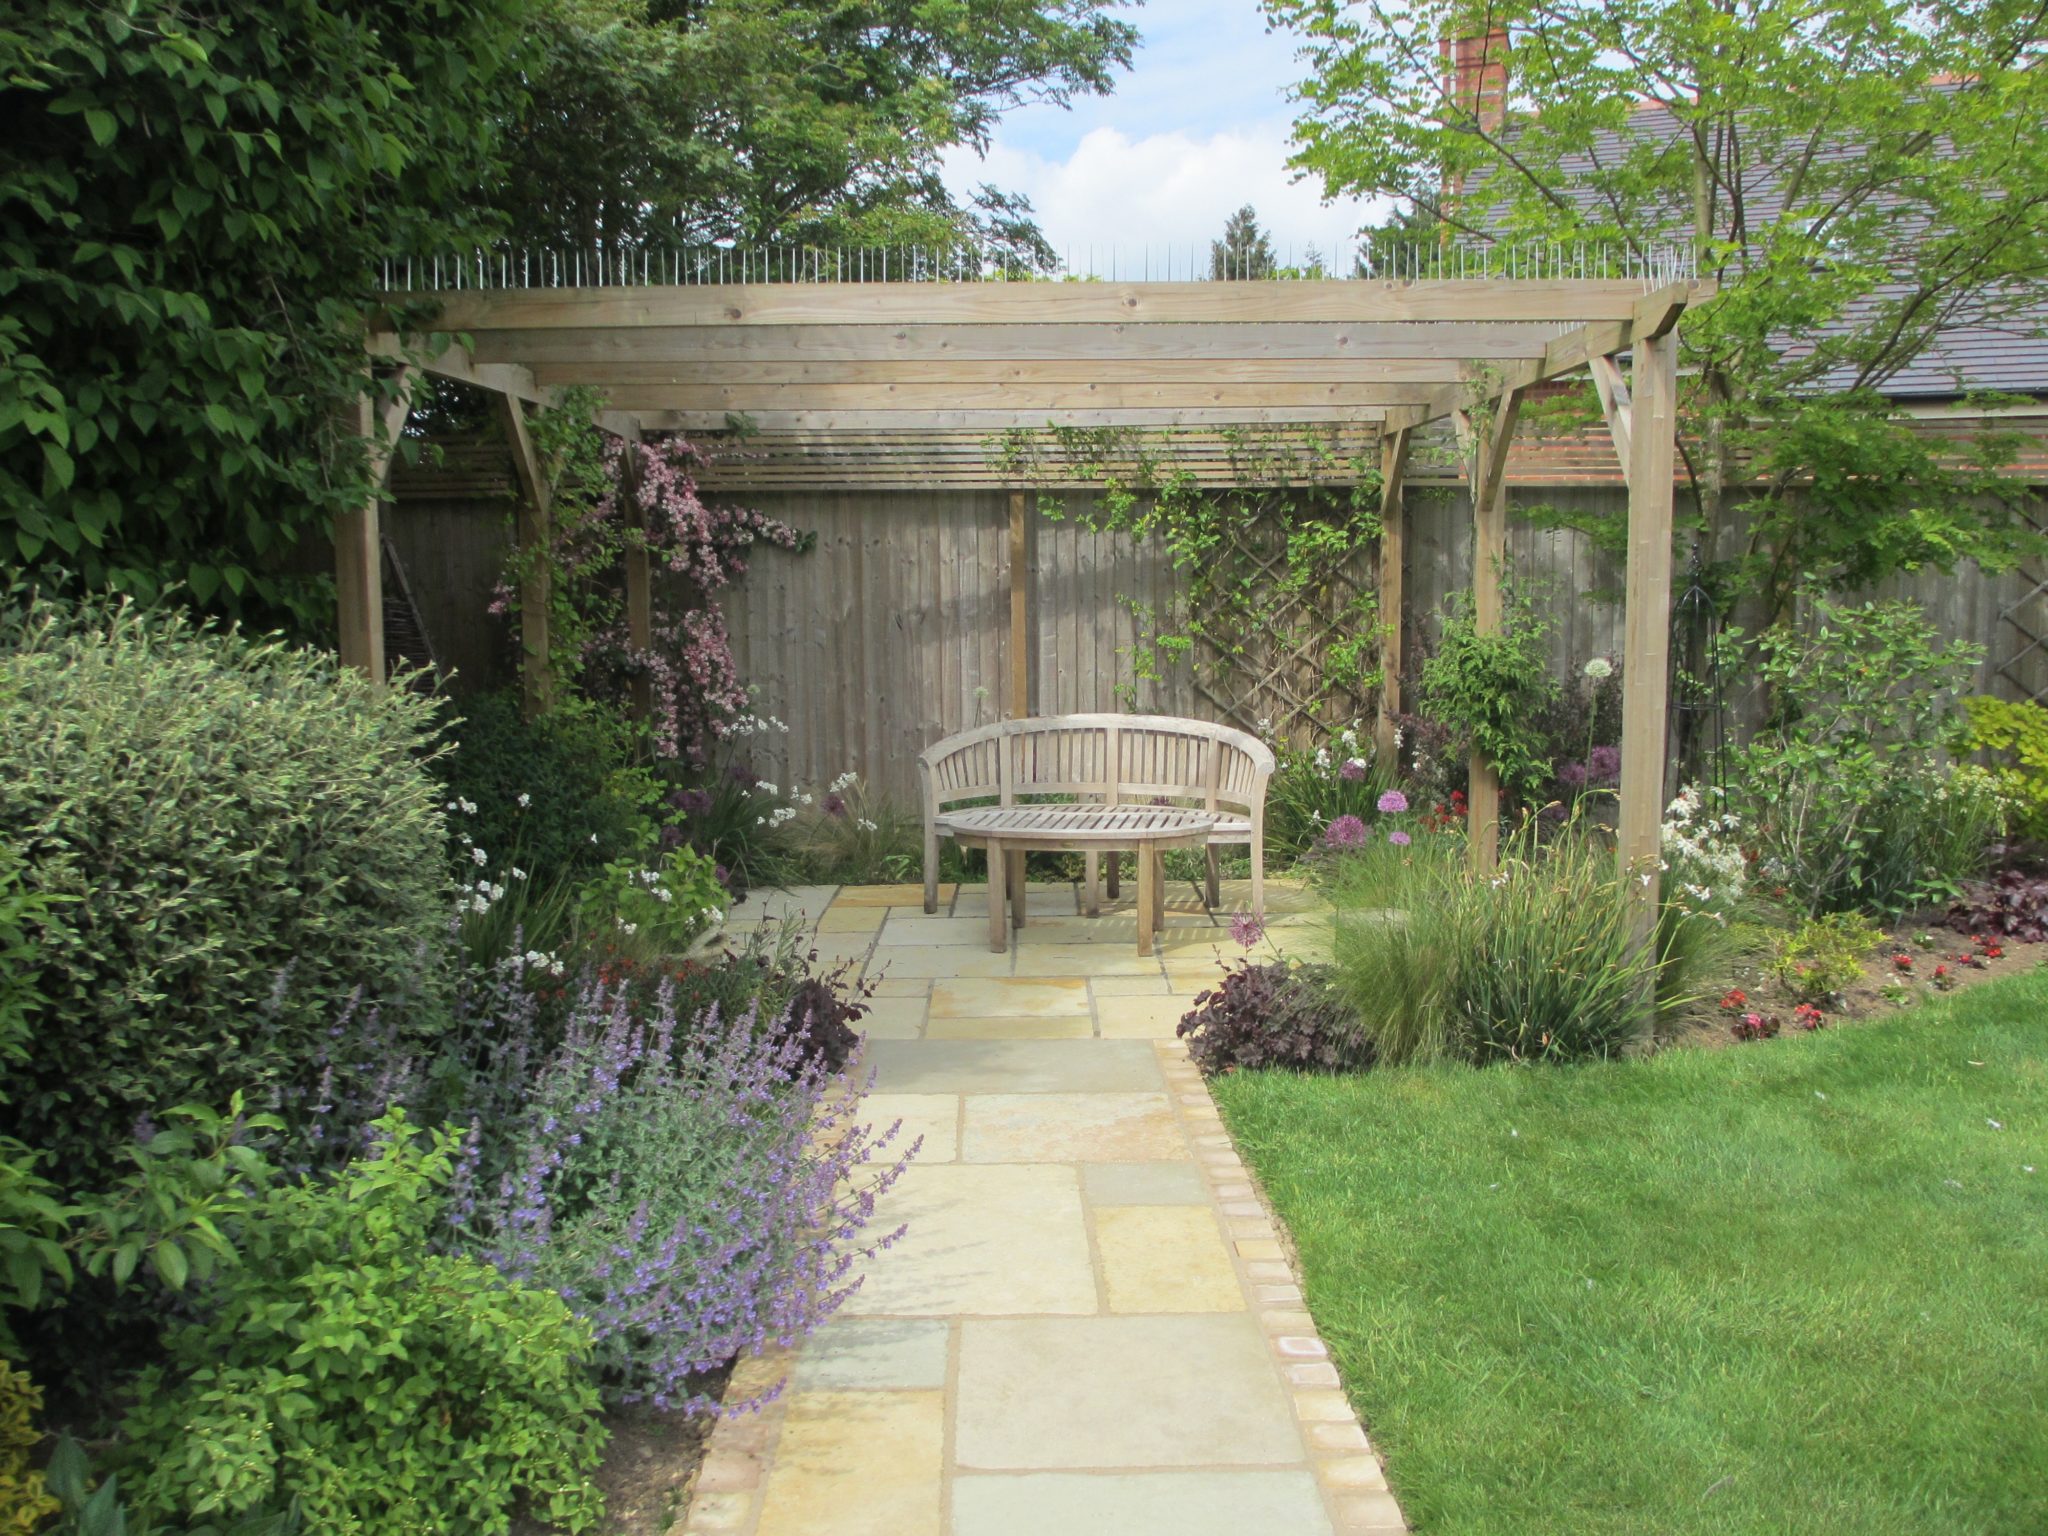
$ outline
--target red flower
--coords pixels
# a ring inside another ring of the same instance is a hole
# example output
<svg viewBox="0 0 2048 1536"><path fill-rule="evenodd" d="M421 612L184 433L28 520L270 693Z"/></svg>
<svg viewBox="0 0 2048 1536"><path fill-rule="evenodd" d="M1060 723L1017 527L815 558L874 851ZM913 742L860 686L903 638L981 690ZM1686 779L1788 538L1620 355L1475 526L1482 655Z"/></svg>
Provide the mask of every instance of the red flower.
<svg viewBox="0 0 2048 1536"><path fill-rule="evenodd" d="M1794 1009L1794 1021L1800 1028L1810 1031L1824 1027L1825 1019L1820 1009L1812 1004L1802 1004Z"/></svg>
<svg viewBox="0 0 2048 1536"><path fill-rule="evenodd" d="M1719 1007L1724 1011L1735 1012L1743 1010L1746 1006L1748 1000L1745 993L1741 989L1737 988L1729 990L1720 1001Z"/></svg>
<svg viewBox="0 0 2048 1536"><path fill-rule="evenodd" d="M1897 969L1902 972L1910 972L1913 968L1913 960L1910 955L1903 953L1894 954L1893 960Z"/></svg>

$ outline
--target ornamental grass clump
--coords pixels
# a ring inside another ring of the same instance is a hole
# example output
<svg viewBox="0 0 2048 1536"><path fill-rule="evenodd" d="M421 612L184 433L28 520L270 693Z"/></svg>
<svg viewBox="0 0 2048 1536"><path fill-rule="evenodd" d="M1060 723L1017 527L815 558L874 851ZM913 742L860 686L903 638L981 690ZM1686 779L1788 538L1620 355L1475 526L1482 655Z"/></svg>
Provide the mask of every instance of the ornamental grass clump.
<svg viewBox="0 0 2048 1536"><path fill-rule="evenodd" d="M1336 991L1347 1000L1376 1059L1387 1064L1448 1059L1478 1062L1615 1056L1638 1042L1648 1029L1658 968L1655 952L1633 942L1633 895L1616 873L1612 854L1574 828L1539 844L1532 824L1509 838L1499 872L1487 878L1469 873L1462 839L1428 838L1406 845L1378 843L1334 862L1327 884L1335 909L1332 946Z"/></svg>
<svg viewBox="0 0 2048 1536"><path fill-rule="evenodd" d="M700 1412L718 1409L702 1379L743 1351L793 1344L833 1313L860 1284L857 1266L901 1234L866 1235L879 1196L897 1179L918 1145L898 1149L896 1124L877 1132L857 1121L861 1090L850 1067L834 1073L809 1050L804 1031L749 1009L678 1017L673 984L663 984L649 1002L593 979L576 991L563 1041L539 1067L520 1107L505 1121L472 1120L451 1205L458 1241L510 1278L556 1290L591 1328L600 1377L610 1401Z"/></svg>

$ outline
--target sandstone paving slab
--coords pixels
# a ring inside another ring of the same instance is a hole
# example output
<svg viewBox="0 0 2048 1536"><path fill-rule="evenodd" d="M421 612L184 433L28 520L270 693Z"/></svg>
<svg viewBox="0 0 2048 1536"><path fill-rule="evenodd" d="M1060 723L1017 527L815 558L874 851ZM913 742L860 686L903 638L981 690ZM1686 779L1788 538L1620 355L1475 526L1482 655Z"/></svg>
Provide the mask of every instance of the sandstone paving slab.
<svg viewBox="0 0 2048 1536"><path fill-rule="evenodd" d="M926 947L890 948L878 946L868 961L868 975L898 980L931 980L961 978L1008 978L1012 970L1012 957L1008 952L996 953L985 948L955 947Z"/></svg>
<svg viewBox="0 0 2048 1536"><path fill-rule="evenodd" d="M944 947L986 945L988 941L987 918L968 918L906 913L892 911L881 929L879 943L885 948L916 946Z"/></svg>
<svg viewBox="0 0 2048 1536"><path fill-rule="evenodd" d="M928 999L931 988L931 979L886 976L874 978L871 984L874 996L886 998L905 998L910 997Z"/></svg>
<svg viewBox="0 0 2048 1536"><path fill-rule="evenodd" d="M938 1536L943 1526L944 1394L942 1392L797 1391L791 1398L766 1484L756 1536Z"/></svg>
<svg viewBox="0 0 2048 1536"><path fill-rule="evenodd" d="M863 933L872 934L879 930L888 914L887 909L879 908L849 907L836 903L816 919L816 931L822 935Z"/></svg>
<svg viewBox="0 0 2048 1536"><path fill-rule="evenodd" d="M939 1017L933 1020L924 1035L929 1039L1009 1040L1026 1039L1079 1039L1091 1037L1094 1033L1092 1020L1084 1014L1011 1018L974 1017L970 1018Z"/></svg>
<svg viewBox="0 0 2048 1536"><path fill-rule="evenodd" d="M792 1384L799 1392L810 1389L942 1389L946 1381L951 1325L942 1319L860 1317L840 1315L827 1322L803 1344L792 1373Z"/></svg>
<svg viewBox="0 0 2048 1536"><path fill-rule="evenodd" d="M1096 1206L1206 1205L1208 1196L1198 1168L1188 1161L1152 1161L1091 1163L1082 1169L1083 1194Z"/></svg>
<svg viewBox="0 0 2048 1536"><path fill-rule="evenodd" d="M1137 923L1133 912L1107 913L1099 917L1057 917L1031 920L1016 934L1019 950L1035 946L1058 947L1080 944L1093 944L1135 948ZM1164 927L1214 932L1214 926L1205 915L1169 911Z"/></svg>
<svg viewBox="0 0 2048 1536"><path fill-rule="evenodd" d="M811 919L819 918L832 903L840 887L826 885L794 887L751 891L745 899L735 904L728 912L728 920L753 921L765 918L784 919L799 914Z"/></svg>
<svg viewBox="0 0 2048 1536"><path fill-rule="evenodd" d="M1159 974L1160 962L1156 957L1137 955L1134 942L1130 948L1107 945L1087 945L1021 946L1016 950L1014 975L1020 978L1047 977L1080 978L1121 975L1151 976Z"/></svg>
<svg viewBox="0 0 2048 1536"><path fill-rule="evenodd" d="M954 1456L962 1469L999 1470L1299 1465L1306 1455L1289 1403L1259 1327L1248 1314L970 1319L962 1324L957 1380Z"/></svg>
<svg viewBox="0 0 2048 1536"><path fill-rule="evenodd" d="M1175 1039L1180 1022L1188 1010L1188 999L1178 996L1169 995L1154 997L1128 997L1099 999L1097 1003L1097 1019L1100 1032L1104 1039Z"/></svg>
<svg viewBox="0 0 2048 1536"><path fill-rule="evenodd" d="M874 1041L867 1049L866 1060L876 1073L876 1091L899 1093L1113 1093L1162 1091L1165 1082L1154 1047L1143 1041L984 1041L927 1039L918 1041Z"/></svg>
<svg viewBox="0 0 2048 1536"><path fill-rule="evenodd" d="M1184 1157L1189 1155L1166 1093L1056 1092L970 1095L964 1099L961 1157L969 1163L1117 1162Z"/></svg>
<svg viewBox="0 0 2048 1536"><path fill-rule="evenodd" d="M1040 977L1026 979L1004 978L941 981L933 987L930 1016L959 1018L1088 1015L1091 1010L1085 981L1074 976Z"/></svg>
<svg viewBox="0 0 2048 1536"><path fill-rule="evenodd" d="M915 1158L917 1164L952 1162L958 1158L957 1125L960 1099L947 1094L898 1094L878 1093L867 1096L860 1105L860 1119L879 1134L900 1120L901 1128L891 1146L905 1150L921 1136L923 1143Z"/></svg>
<svg viewBox="0 0 2048 1536"><path fill-rule="evenodd" d="M906 1223L905 1237L867 1263L866 1279L842 1309L847 1316L986 1316L1094 1313L1099 1305L1078 1181L1072 1168L1049 1166L936 1164L924 1167L914 1163L880 1203L871 1231L886 1232Z"/></svg>
<svg viewBox="0 0 2048 1536"><path fill-rule="evenodd" d="M916 1039L923 1030L927 1009L927 999L921 995L913 997L876 997L867 1001L865 1014L854 1027L873 1038L882 1039Z"/></svg>
<svg viewBox="0 0 2048 1536"><path fill-rule="evenodd" d="M1244 1295L1213 1213L1206 1205L1097 1205L1093 1212L1108 1307L1114 1313L1153 1313L1242 1312Z"/></svg>
<svg viewBox="0 0 2048 1536"><path fill-rule="evenodd" d="M921 883L886 885L846 886L838 889L837 904L844 907L912 907L922 912L925 892ZM956 887L943 883L938 889L941 906L951 900Z"/></svg>
<svg viewBox="0 0 2048 1536"><path fill-rule="evenodd" d="M1170 989L1163 971L1156 969L1143 975L1094 977L1089 979L1089 988L1099 1010L1104 998L1158 995L1166 995Z"/></svg>
<svg viewBox="0 0 2048 1536"><path fill-rule="evenodd" d="M967 1474L954 1479L951 1502L953 1536L1188 1536L1326 1536L1332 1530L1313 1476L1305 1471L1205 1471L1108 1474L1063 1473Z"/></svg>

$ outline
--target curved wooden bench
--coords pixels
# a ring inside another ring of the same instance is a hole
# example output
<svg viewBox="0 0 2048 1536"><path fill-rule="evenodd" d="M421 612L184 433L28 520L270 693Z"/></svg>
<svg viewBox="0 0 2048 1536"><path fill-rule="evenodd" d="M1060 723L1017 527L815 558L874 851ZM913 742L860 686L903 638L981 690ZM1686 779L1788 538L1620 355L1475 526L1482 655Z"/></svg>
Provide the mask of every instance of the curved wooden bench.
<svg viewBox="0 0 2048 1536"><path fill-rule="evenodd" d="M1208 811L1216 820L1207 837L1207 900L1212 908L1219 902L1218 846L1249 845L1253 910L1263 915L1263 830L1266 790L1277 761L1268 746L1246 732L1206 721L1151 715L1088 714L1005 721L948 736L919 755L918 768L923 792L925 911L936 911L939 837L946 807L971 800L1011 807L1037 798L1068 797L1091 804L1160 803ZM1086 855L1087 911L1099 914L1099 856L1110 853L1109 892L1116 897L1120 854L1133 849L1105 847L1102 840L1076 840L1073 850ZM1014 910L1021 915L1022 857L1009 869Z"/></svg>

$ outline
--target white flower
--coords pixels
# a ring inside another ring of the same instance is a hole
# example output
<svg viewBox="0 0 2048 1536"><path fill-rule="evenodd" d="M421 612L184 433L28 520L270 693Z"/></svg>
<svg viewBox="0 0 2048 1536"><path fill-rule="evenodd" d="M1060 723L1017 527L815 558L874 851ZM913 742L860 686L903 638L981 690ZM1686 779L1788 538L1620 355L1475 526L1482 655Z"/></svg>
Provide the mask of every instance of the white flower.
<svg viewBox="0 0 2048 1536"><path fill-rule="evenodd" d="M778 785L765 780L756 781L754 789L769 796L779 795Z"/></svg>
<svg viewBox="0 0 2048 1536"><path fill-rule="evenodd" d="M1394 732L1392 738L1394 747L1398 750L1404 745L1405 739L1405 732L1403 728L1397 727Z"/></svg>
<svg viewBox="0 0 2048 1536"><path fill-rule="evenodd" d="M471 847L471 856L474 863L479 866L487 865L488 861L488 853L480 847Z"/></svg>
<svg viewBox="0 0 2048 1536"><path fill-rule="evenodd" d="M878 823L861 816L856 822L857 826L864 831L873 832L878 830Z"/></svg>
<svg viewBox="0 0 2048 1536"><path fill-rule="evenodd" d="M490 909L490 903L488 899L480 894L470 897L470 910L479 915L488 913Z"/></svg>
<svg viewBox="0 0 2048 1536"><path fill-rule="evenodd" d="M665 905L673 901L673 894L666 886L658 886L653 891L653 895Z"/></svg>
<svg viewBox="0 0 2048 1536"><path fill-rule="evenodd" d="M1612 676L1614 671L1613 663L1605 657L1594 657L1584 664L1583 674L1586 678L1596 681L1603 680Z"/></svg>
<svg viewBox="0 0 2048 1536"><path fill-rule="evenodd" d="M589 836L588 840L590 844L595 845L599 842L598 836L594 831Z"/></svg>
<svg viewBox="0 0 2048 1536"><path fill-rule="evenodd" d="M517 797L516 803L522 808L530 807L531 803L531 794L522 791Z"/></svg>
<svg viewBox="0 0 2048 1536"><path fill-rule="evenodd" d="M514 865L509 872L510 878L516 881L525 881L528 877L527 872Z"/></svg>
<svg viewBox="0 0 2048 1536"><path fill-rule="evenodd" d="M626 921L622 916L616 919L618 926L623 933L630 936L637 932L637 924Z"/></svg>
<svg viewBox="0 0 2048 1536"><path fill-rule="evenodd" d="M813 797L810 793L806 792L796 796L798 802L804 805L814 804Z"/></svg>
<svg viewBox="0 0 2048 1536"><path fill-rule="evenodd" d="M828 793L841 793L858 782L858 774L851 769L834 779L828 787Z"/></svg>

